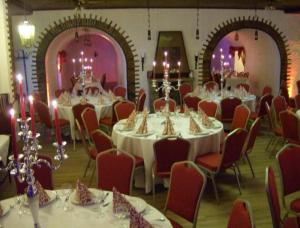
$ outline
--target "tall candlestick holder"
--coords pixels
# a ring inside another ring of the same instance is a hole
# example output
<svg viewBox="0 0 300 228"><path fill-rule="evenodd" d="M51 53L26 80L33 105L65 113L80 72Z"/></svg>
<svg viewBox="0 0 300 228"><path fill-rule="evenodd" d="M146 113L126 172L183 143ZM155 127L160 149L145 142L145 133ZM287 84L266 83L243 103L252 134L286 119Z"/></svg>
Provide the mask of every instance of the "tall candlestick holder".
<svg viewBox="0 0 300 228"><path fill-rule="evenodd" d="M38 139L40 135L38 132L34 136L28 125L32 118L28 118L24 120L20 119L17 120L20 126L20 130L18 134L20 137L23 143L22 153L18 154L18 157L16 154L9 156L9 161L7 166L0 169L3 171L10 172L10 174L16 176L20 183L27 183L28 187L27 188L26 193L28 200L29 207L31 211L33 218L35 228L41 228L38 215L39 203L39 199L35 182L33 166L40 167L42 163L47 165L51 169L55 171L60 168L64 161L64 160L68 158L67 154L65 154L65 149L66 142L62 142L60 145L58 142L52 143L56 149L56 154L53 159L57 161L57 164L50 164L47 160L38 158L38 151L42 148L39 143ZM15 111L11 110L12 119Z"/></svg>

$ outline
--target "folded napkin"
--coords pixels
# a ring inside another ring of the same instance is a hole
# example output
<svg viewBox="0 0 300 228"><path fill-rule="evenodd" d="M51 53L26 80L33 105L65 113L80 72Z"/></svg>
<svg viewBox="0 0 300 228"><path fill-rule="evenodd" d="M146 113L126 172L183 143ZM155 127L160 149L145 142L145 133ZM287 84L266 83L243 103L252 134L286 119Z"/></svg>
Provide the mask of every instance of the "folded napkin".
<svg viewBox="0 0 300 228"><path fill-rule="evenodd" d="M83 96L80 100L80 104L85 105L83 104L87 104L87 99L84 97Z"/></svg>
<svg viewBox="0 0 300 228"><path fill-rule="evenodd" d="M144 107L143 112L142 111L143 116L148 115L148 108L146 107Z"/></svg>
<svg viewBox="0 0 300 228"><path fill-rule="evenodd" d="M136 133L139 134L146 134L148 133L147 120L147 114L145 114L144 116L143 114L143 119L140 126L139 127Z"/></svg>
<svg viewBox="0 0 300 228"><path fill-rule="evenodd" d="M189 129L190 133L195 134L200 133L201 131L201 130L199 126L196 122L193 117L190 117L190 122Z"/></svg>
<svg viewBox="0 0 300 228"><path fill-rule="evenodd" d="M129 130L127 129L133 129L135 126L136 112L137 111L133 110L129 117L127 119L125 123L124 129L127 130L125 129Z"/></svg>
<svg viewBox="0 0 300 228"><path fill-rule="evenodd" d="M110 101L115 101L116 99L116 98L114 94L111 90L109 90L109 94L108 94Z"/></svg>
<svg viewBox="0 0 300 228"><path fill-rule="evenodd" d="M144 218L140 213L138 213L134 207L130 207L129 211L130 219L130 228L152 228L153 226L146 220Z"/></svg>
<svg viewBox="0 0 300 228"><path fill-rule="evenodd" d="M188 117L189 115L190 117L190 111L187 105L184 105L184 115Z"/></svg>
<svg viewBox="0 0 300 228"><path fill-rule="evenodd" d="M98 94L98 104L101 105L104 103L103 96L100 94Z"/></svg>
<svg viewBox="0 0 300 228"><path fill-rule="evenodd" d="M37 187L37 192L39 196L39 205L42 206L46 204L50 199L50 198L47 193L38 181L36 179L35 183L36 189Z"/></svg>
<svg viewBox="0 0 300 228"><path fill-rule="evenodd" d="M131 206L131 205L125 197L119 192L117 190L114 186L113 189L113 213L128 213Z"/></svg>
<svg viewBox="0 0 300 228"><path fill-rule="evenodd" d="M206 114L204 111L202 114L202 125L208 128L211 128L212 126L212 122Z"/></svg>
<svg viewBox="0 0 300 228"><path fill-rule="evenodd" d="M175 135L175 131L173 127L173 123L171 121L169 116L167 116L166 119L164 129L162 135Z"/></svg>
<svg viewBox="0 0 300 228"><path fill-rule="evenodd" d="M87 186L82 182L78 179L76 185L75 199L82 205L86 205L92 202L93 199L92 194L89 190Z"/></svg>

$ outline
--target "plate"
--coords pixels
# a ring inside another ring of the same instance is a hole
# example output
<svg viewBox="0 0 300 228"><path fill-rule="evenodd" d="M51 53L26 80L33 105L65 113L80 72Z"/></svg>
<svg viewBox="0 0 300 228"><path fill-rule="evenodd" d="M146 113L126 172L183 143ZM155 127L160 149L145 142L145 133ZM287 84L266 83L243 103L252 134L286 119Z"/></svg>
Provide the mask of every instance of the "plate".
<svg viewBox="0 0 300 228"><path fill-rule="evenodd" d="M92 205L96 203L95 199L97 190L91 189L88 190L91 192L92 196L92 201L91 201L88 203L84 205L81 204L76 198L76 190L71 193L70 198L71 203L75 204L76 205L83 206L87 206Z"/></svg>
<svg viewBox="0 0 300 228"><path fill-rule="evenodd" d="M117 129L117 130L122 131L133 131L134 129L135 128L131 128L127 129L123 127L125 126L120 125L122 126L118 126Z"/></svg>
<svg viewBox="0 0 300 228"><path fill-rule="evenodd" d="M47 190L45 189L46 192L50 198L48 202L44 203L43 205L39 205L39 207L44 207L48 205L54 201L55 199L56 201L57 195L55 191ZM24 205L28 207L29 205L28 201L26 200L28 199L24 200ZM23 196L26 197L26 195Z"/></svg>
<svg viewBox="0 0 300 228"><path fill-rule="evenodd" d="M0 218L6 215L10 210L10 206L9 205L1 204L2 208L3 212L2 210L2 216L1 214Z"/></svg>
<svg viewBox="0 0 300 228"><path fill-rule="evenodd" d="M150 131L152 132L142 133L144 134L133 133L132 136L139 137L144 137L154 134L154 132Z"/></svg>

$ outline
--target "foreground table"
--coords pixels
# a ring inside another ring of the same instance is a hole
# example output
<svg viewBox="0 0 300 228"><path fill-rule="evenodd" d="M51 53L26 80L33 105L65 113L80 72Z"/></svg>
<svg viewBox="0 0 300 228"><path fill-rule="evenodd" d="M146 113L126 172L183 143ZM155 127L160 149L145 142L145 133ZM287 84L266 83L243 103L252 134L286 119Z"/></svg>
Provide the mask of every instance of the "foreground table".
<svg viewBox="0 0 300 228"><path fill-rule="evenodd" d="M163 122L166 118L155 114L149 114L147 126L148 124L149 135L145 136L140 136L135 134L140 124L142 119L139 114L134 131L123 131L123 125L122 121L115 124L112 134L112 139L117 148L125 151L134 155L142 157L144 159L145 173L145 189L146 193L150 192L152 188L151 168L154 160L154 155L153 144L164 136L161 135L164 127ZM171 119L174 124L174 128L180 137L188 140L191 144L189 155L189 160L194 160L197 155L212 152L218 152L220 149L220 145L223 141L224 135L223 127L222 123L216 120L215 121L217 128L209 129L204 128L200 123L200 127L203 129L203 134L193 135L189 133L189 117L185 117L183 114L171 116ZM197 118L194 119L198 122Z"/></svg>
<svg viewBox="0 0 300 228"><path fill-rule="evenodd" d="M40 208L39 212L40 224L42 228L60 228L58 227L66 228L101 227L110 228L123 227L129 227L129 218L117 218L112 212L112 193L108 192L109 194L105 200L105 203L99 205L98 203L88 206L84 206L74 205L73 203L69 202L69 209L64 212L64 203L58 197L44 207ZM7 214L0 218L0 226L7 228L9 227L13 228L14 227L33 228L33 220L28 208L26 209L24 214L20 215L18 206L13 207L10 208L11 205L15 205L17 198L16 197L1 201L2 207L9 207L10 209ZM163 214L148 204L143 212L143 215L146 220L155 227L172 227L169 221L165 218ZM96 189L91 189L96 196L100 191ZM56 195L60 195L62 190L58 190ZM140 199L135 197L129 197L135 199ZM164 217L163 221L159 219ZM69 201L71 200L72 194Z"/></svg>

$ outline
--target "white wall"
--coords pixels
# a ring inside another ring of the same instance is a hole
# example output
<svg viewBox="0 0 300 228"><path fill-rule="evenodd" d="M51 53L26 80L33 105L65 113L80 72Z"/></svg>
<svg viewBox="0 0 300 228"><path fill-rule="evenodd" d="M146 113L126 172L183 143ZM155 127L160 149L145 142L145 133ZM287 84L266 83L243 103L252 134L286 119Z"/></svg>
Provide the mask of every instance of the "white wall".
<svg viewBox="0 0 300 228"><path fill-rule="evenodd" d="M253 16L253 10L228 10L206 9L201 9L199 21L200 37L199 41L195 39L196 21L196 9L151 9L151 19L152 41L147 41L147 14L146 9L107 9L105 10L85 10L87 15L92 13L117 23L129 36L139 53L139 55L146 51L145 70L142 72L140 68L140 77L141 87L148 88L146 77L147 70L151 70L151 65L156 49L157 36L159 31L182 31L190 68L194 70L194 54L201 51L209 33L222 22L235 17ZM262 10L258 12L258 16L270 20L279 27L288 40L295 41L300 41L300 15L292 14L286 14L280 11L273 11L271 12ZM74 11L39 11L28 17L29 20L36 25L36 38L49 24L53 24L54 19L58 20L69 15L73 15ZM16 51L20 47L19 42L16 36L16 26L14 26L14 39ZM291 45L291 52L299 52L299 45ZM17 16L13 18L13 25L18 24L22 18ZM293 58L293 64L298 67L300 62ZM300 77L299 72L292 73L294 77ZM295 89L290 92L295 95Z"/></svg>

